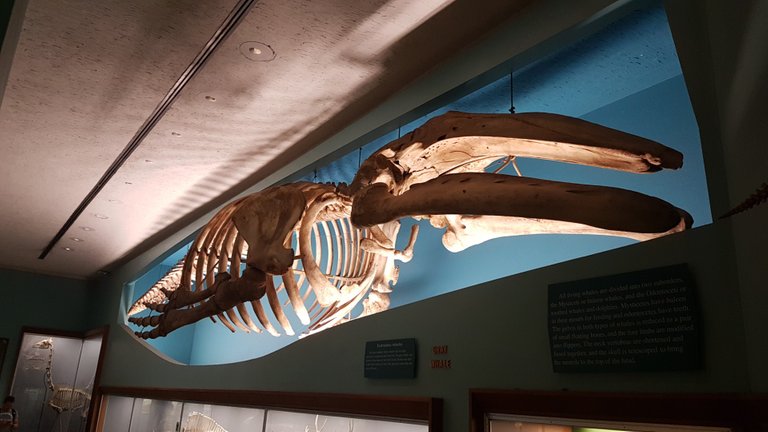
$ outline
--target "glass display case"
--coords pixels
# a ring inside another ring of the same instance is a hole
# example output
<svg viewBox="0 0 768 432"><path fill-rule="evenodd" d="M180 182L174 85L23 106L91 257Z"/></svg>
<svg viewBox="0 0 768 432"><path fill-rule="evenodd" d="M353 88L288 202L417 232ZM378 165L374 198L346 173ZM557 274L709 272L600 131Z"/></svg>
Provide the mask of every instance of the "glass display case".
<svg viewBox="0 0 768 432"><path fill-rule="evenodd" d="M426 425L377 420L372 420L349 417L327 416L323 415L270 410L265 425L264 431L275 432L350 432L427 432L428 428Z"/></svg>
<svg viewBox="0 0 768 432"><path fill-rule="evenodd" d="M725 393L711 394L602 393L570 391L557 392L506 390L470 390L470 411L471 431L476 432L714 432L754 432L768 430L768 416L764 408L768 405L768 397L761 395L731 394Z"/></svg>
<svg viewBox="0 0 768 432"><path fill-rule="evenodd" d="M207 431L218 432L234 432L259 431L263 429L266 411L261 409L215 405L196 403L185 403L182 411L180 431L185 432Z"/></svg>
<svg viewBox="0 0 768 432"><path fill-rule="evenodd" d="M96 383L98 366L102 347L104 331L98 331L83 335L25 329L22 336L16 367L10 393L16 398L15 406L19 414L20 424L19 432L38 432L85 431L91 405L92 393Z"/></svg>
<svg viewBox="0 0 768 432"><path fill-rule="evenodd" d="M97 431L106 432L322 432L420 432L437 431L438 421L429 416L439 413L438 404L432 399L377 398L371 396L327 395L243 391L223 392L198 390L192 391L150 389L150 393L159 396L179 396L198 400L185 401L121 395L113 393L140 394L142 389L118 390L106 388L104 393ZM231 404L198 401L206 398L216 401L231 400ZM285 401L290 406L283 408L278 407Z"/></svg>
<svg viewBox="0 0 768 432"><path fill-rule="evenodd" d="M518 418L502 416L495 418L491 418L489 424L489 432L732 432L731 428L722 428L700 427L677 425L665 425L624 422L601 422L597 423L583 420L550 418Z"/></svg>

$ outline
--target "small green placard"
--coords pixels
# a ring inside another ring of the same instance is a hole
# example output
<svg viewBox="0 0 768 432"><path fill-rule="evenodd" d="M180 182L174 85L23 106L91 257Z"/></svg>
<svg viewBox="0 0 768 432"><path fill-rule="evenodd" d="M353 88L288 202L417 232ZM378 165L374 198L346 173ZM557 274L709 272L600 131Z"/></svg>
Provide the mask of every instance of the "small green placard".
<svg viewBox="0 0 768 432"><path fill-rule="evenodd" d="M411 379L416 377L416 341L413 337L406 339L401 339L366 342L364 364L364 376L367 378L382 379Z"/></svg>

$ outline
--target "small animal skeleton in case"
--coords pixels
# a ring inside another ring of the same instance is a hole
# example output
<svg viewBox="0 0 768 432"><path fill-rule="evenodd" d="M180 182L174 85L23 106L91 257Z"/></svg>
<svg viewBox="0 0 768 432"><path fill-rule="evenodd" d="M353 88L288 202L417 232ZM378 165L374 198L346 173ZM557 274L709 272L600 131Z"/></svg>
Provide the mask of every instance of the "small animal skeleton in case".
<svg viewBox="0 0 768 432"><path fill-rule="evenodd" d="M81 410L81 414L83 418L87 416L88 405L91 399L91 395L87 388L83 389L55 384L52 376L54 353L54 346L52 338L45 338L35 343L32 347L41 350L48 350L48 360L45 369L45 378L46 384L51 392L51 396L47 403L57 414L59 430L64 430L63 419L60 414L67 411L73 411Z"/></svg>
<svg viewBox="0 0 768 432"><path fill-rule="evenodd" d="M182 429L182 432L228 432L227 430L217 423L214 419L199 412L192 412L188 416Z"/></svg>
<svg viewBox="0 0 768 432"><path fill-rule="evenodd" d="M545 113L505 114L470 114L451 112L432 119L414 131L386 145L364 161L350 186L303 182L274 186L225 205L200 232L184 260L130 309L134 312L146 307L161 315L129 318L135 324L153 328L136 334L143 338L155 338L202 319L215 316L230 329L292 335L296 333L284 310L288 302L307 335L350 320L353 308L362 302L361 317L388 309L399 271L394 262L411 260L419 226L414 224L407 246L399 250L395 245L401 218L427 219L436 228L445 229L443 245L455 253L493 238L533 234L589 234L625 237L642 241L685 230L693 224L689 214L660 199L624 189L545 180L487 172L495 162L514 163L517 158L544 159L635 173L650 173L682 167L682 154L659 143L575 118ZM285 290L289 301L282 305L277 293ZM278 323L271 322L265 308L270 308Z"/></svg>

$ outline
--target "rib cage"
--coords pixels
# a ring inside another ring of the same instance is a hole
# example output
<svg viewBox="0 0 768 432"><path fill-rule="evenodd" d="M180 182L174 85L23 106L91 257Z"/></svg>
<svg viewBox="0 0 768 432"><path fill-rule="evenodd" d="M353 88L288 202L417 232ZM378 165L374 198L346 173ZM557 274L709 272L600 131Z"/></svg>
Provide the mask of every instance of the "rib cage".
<svg viewBox="0 0 768 432"><path fill-rule="evenodd" d="M237 313L231 309L225 317L220 316L224 325L234 331L235 327L260 333L264 330L275 336L283 334L292 335L296 333L286 311L291 310L300 323L307 326L308 333L319 331L341 322L365 296L370 285L370 275L373 265L373 256L360 248L360 240L366 237L366 231L352 227L349 218L326 221L317 221L312 227L312 254L327 279L342 292L350 291L333 305L325 308L320 306L310 286L301 259L296 258L290 271L284 275L274 275L268 280L266 296L250 303L259 325L255 324L249 311L245 307L237 308ZM232 253L227 270L234 278L239 278L244 268L242 257L247 255L248 245L239 236L233 243ZM289 240L298 258L300 251L297 229L291 233ZM366 285L356 289L349 290L351 284ZM266 311L271 311L273 315L271 320Z"/></svg>

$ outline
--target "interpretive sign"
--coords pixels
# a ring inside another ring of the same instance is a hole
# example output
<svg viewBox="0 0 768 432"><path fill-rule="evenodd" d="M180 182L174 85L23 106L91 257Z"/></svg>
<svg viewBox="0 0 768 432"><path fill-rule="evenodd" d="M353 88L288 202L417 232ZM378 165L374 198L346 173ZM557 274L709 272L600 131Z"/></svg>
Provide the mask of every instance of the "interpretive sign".
<svg viewBox="0 0 768 432"><path fill-rule="evenodd" d="M688 370L700 367L700 346L698 309L694 284L686 265L671 266L610 276L550 285L548 294L549 312L549 334L554 372L611 372Z"/></svg>
<svg viewBox="0 0 768 432"><path fill-rule="evenodd" d="M416 374L416 340L412 338L407 339L403 339L366 342L364 364L364 376L367 378L388 379L407 378L414 378Z"/></svg>

